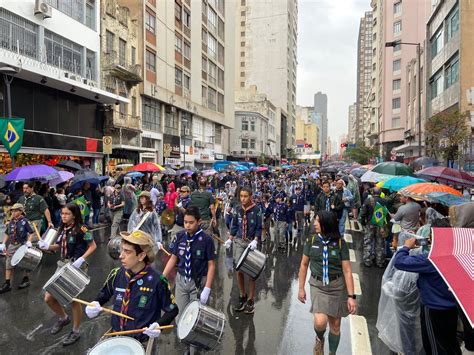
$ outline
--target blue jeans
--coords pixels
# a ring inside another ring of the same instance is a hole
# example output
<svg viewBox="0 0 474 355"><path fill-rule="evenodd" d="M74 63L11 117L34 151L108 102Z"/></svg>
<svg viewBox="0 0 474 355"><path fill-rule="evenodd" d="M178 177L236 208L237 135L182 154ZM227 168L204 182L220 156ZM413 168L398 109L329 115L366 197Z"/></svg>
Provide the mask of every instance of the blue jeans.
<svg viewBox="0 0 474 355"><path fill-rule="evenodd" d="M94 208L93 211L93 224L99 224L100 210L100 208Z"/></svg>
<svg viewBox="0 0 474 355"><path fill-rule="evenodd" d="M342 237L343 237L345 230L345 223L348 216L348 209L344 208L343 211L343 213L339 221L339 232L341 236Z"/></svg>

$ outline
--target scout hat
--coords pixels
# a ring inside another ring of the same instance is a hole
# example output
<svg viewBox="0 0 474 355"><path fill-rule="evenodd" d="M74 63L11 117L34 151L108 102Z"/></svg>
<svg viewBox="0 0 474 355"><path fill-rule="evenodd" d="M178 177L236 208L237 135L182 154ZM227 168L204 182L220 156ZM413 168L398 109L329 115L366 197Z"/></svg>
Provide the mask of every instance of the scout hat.
<svg viewBox="0 0 474 355"><path fill-rule="evenodd" d="M145 252L148 257L150 264L154 261L155 257L155 253L154 249L156 246L156 244L151 236L147 233L140 230L138 230L131 233L127 232L120 232L122 239L130 243L134 244L139 245L144 252Z"/></svg>
<svg viewBox="0 0 474 355"><path fill-rule="evenodd" d="M139 196L139 198L142 197L146 197L150 199L151 197L151 193L148 191L142 191Z"/></svg>
<svg viewBox="0 0 474 355"><path fill-rule="evenodd" d="M15 203L11 208L11 210L21 210L19 211L24 212L24 206L20 203Z"/></svg>

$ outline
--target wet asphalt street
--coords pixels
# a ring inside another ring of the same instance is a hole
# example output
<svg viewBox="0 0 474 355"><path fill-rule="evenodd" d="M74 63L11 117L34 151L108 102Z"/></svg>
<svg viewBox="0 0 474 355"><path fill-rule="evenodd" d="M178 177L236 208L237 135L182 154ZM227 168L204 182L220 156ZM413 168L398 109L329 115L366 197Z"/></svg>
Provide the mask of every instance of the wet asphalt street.
<svg viewBox="0 0 474 355"><path fill-rule="evenodd" d="M266 268L257 282L255 315L248 315L234 312L232 306L238 297L238 289L232 268L232 259L228 256L224 247L218 248L217 269L209 305L224 312L228 319L222 343L212 354L311 354L314 343L314 332L308 303L302 305L297 299L298 283L297 279L303 244L299 242L285 253L275 251L271 242L261 250L268 255ZM70 330L70 324L57 335L50 335L49 331L56 318L43 301L42 287L55 271L57 256L45 255L38 269L31 275L32 285L23 291L15 289L21 280L21 273L14 275L12 292L0 295L0 354L85 354L109 328L110 316L105 313L91 321L84 315L81 331L81 339L75 344L66 348L60 344ZM352 250L353 272L358 275L360 285L358 301L359 305L358 315L365 318L367 322L368 335L355 327L349 317L343 320L341 342L337 354L370 354L370 350L354 347L355 342L369 342L373 354L382 355L390 353L377 337L377 332L375 328L381 279L384 270L361 266L362 254L362 234L357 223L349 223L346 237ZM89 261L90 284L79 298L93 300L110 269L121 264L109 257L106 249L110 228L104 227L93 231L98 248ZM185 348L178 342L175 329L162 334L158 341L158 354L182 354ZM167 258L161 251L155 266L158 270L162 270ZM0 261L1 283L4 277L4 257Z"/></svg>

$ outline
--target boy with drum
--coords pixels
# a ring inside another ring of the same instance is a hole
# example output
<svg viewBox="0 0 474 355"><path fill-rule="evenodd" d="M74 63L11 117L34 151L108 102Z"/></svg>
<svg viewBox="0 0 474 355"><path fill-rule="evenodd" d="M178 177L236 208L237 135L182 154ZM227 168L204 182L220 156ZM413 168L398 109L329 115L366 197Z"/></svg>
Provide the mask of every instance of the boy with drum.
<svg viewBox="0 0 474 355"><path fill-rule="evenodd" d="M7 251L6 264L5 282L0 289L0 294L11 291L11 280L14 268L11 264L12 258L15 252L24 244L28 247L32 247L33 231L28 220L24 215L24 206L19 203L15 203L11 209L12 217L7 226L4 239L0 246L0 252ZM22 281L18 287L20 289L27 288L30 284L27 270L25 271ZM5 246L10 241L8 248Z"/></svg>
<svg viewBox="0 0 474 355"><path fill-rule="evenodd" d="M247 247L251 250L255 250L261 237L262 229L262 210L252 201L252 191L250 187L246 186L240 190L240 198L241 206L238 207L233 219L229 238L225 243L226 248L230 248L233 242L233 256L235 265ZM245 282L244 273L237 271L237 277L240 296L238 305L234 309L239 312L243 311L247 314L254 314L254 299L256 280L250 278L248 285L248 298L245 289Z"/></svg>

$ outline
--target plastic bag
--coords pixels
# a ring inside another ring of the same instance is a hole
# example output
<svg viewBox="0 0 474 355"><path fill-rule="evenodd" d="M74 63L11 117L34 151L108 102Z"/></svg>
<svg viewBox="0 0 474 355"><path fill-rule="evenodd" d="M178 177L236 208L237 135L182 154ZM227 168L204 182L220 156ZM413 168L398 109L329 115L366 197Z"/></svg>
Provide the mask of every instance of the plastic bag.
<svg viewBox="0 0 474 355"><path fill-rule="evenodd" d="M382 279L381 292L378 309L378 316L376 326L379 338L394 352L406 355L417 354L421 351L422 347L421 334L419 294L416 284L418 277L418 273L412 273L399 270L394 267L394 259L393 257L386 269ZM421 252L419 249L410 251L411 255Z"/></svg>

